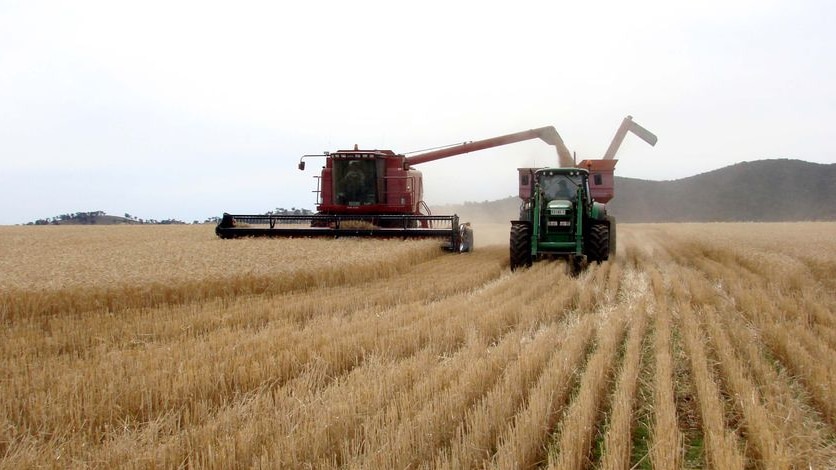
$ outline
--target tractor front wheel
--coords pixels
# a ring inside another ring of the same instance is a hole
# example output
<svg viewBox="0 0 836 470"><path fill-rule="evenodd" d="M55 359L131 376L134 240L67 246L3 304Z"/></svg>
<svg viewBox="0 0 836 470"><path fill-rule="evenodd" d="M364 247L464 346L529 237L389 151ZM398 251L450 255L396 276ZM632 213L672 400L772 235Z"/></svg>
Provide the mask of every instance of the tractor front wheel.
<svg viewBox="0 0 836 470"><path fill-rule="evenodd" d="M610 245L609 236L609 227L605 224L598 223L591 226L587 243L587 253L590 261L601 263L609 258Z"/></svg>
<svg viewBox="0 0 836 470"><path fill-rule="evenodd" d="M510 235L510 267L512 271L524 267L529 267L532 265L531 244L531 229L529 224L522 223L512 224Z"/></svg>

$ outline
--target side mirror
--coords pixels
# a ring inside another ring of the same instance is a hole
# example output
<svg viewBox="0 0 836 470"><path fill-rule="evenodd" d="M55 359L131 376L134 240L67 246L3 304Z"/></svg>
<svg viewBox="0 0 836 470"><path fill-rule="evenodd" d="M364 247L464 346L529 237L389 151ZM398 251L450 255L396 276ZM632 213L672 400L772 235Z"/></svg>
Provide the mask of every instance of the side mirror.
<svg viewBox="0 0 836 470"><path fill-rule="evenodd" d="M300 161L298 165L298 169L300 170L304 170L305 168L305 163L304 161Z"/></svg>

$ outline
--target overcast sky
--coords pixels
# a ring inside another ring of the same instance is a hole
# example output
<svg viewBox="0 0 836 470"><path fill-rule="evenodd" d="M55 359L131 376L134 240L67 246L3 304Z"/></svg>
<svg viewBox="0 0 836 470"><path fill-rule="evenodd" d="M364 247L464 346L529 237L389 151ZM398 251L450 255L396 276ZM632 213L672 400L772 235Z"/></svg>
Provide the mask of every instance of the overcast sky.
<svg viewBox="0 0 836 470"><path fill-rule="evenodd" d="M604 153L619 122L628 114L660 138L655 148L630 134L620 150L617 175L649 179L679 179L739 162L771 158L793 158L822 163L836 163L836 27L836 1L711 0L698 2L654 1L380 1L215 2L203 1L72 1L0 0L0 224L16 224L69 212L103 210L109 214L190 221L228 213L258 213L277 207L314 208L316 161L303 173L295 168L301 154L352 147L390 149L400 153L553 125L579 158L598 158ZM554 149L537 140L424 164L425 199L431 204L498 199L516 194L516 167L556 165Z"/></svg>

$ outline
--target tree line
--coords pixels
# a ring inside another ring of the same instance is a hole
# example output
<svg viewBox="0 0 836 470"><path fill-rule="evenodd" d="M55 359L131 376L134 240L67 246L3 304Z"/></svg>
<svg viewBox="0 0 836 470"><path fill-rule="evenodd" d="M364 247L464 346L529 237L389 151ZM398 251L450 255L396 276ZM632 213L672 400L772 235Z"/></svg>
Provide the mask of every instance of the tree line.
<svg viewBox="0 0 836 470"><path fill-rule="evenodd" d="M160 220L151 218L147 219L139 218L128 213L123 216L110 216L104 211L91 211L87 212L80 212L61 214L53 217L49 217L28 222L23 225L51 225L74 224L88 225L103 224L141 224L164 225L186 224L186 222L172 218ZM289 209L278 207L273 210L267 211L264 215L311 215L315 213L311 210L292 207ZM194 220L191 224L210 223L219 223L220 217L213 216L205 219L202 223L198 220Z"/></svg>
<svg viewBox="0 0 836 470"><path fill-rule="evenodd" d="M26 223L25 225L51 225L74 224L88 225L103 224L161 224L165 225L174 224L186 224L186 222L172 218L160 220L154 219L146 219L138 218L127 213L123 216L109 216L103 211L90 211L88 212L79 212L62 214L52 217L45 218Z"/></svg>

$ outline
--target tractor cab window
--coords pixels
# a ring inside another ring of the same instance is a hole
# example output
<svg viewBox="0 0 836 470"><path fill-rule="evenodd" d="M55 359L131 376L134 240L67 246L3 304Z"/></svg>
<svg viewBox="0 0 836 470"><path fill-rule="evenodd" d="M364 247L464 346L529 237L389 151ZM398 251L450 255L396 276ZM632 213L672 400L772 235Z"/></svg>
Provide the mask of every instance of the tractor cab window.
<svg viewBox="0 0 836 470"><path fill-rule="evenodd" d="M544 197L548 201L556 199L571 200L576 200L578 188L582 183L582 179L580 175L553 174L542 174L540 177L540 186L543 192Z"/></svg>
<svg viewBox="0 0 836 470"><path fill-rule="evenodd" d="M337 203L352 206L372 204L377 203L375 159L334 159L334 186Z"/></svg>

